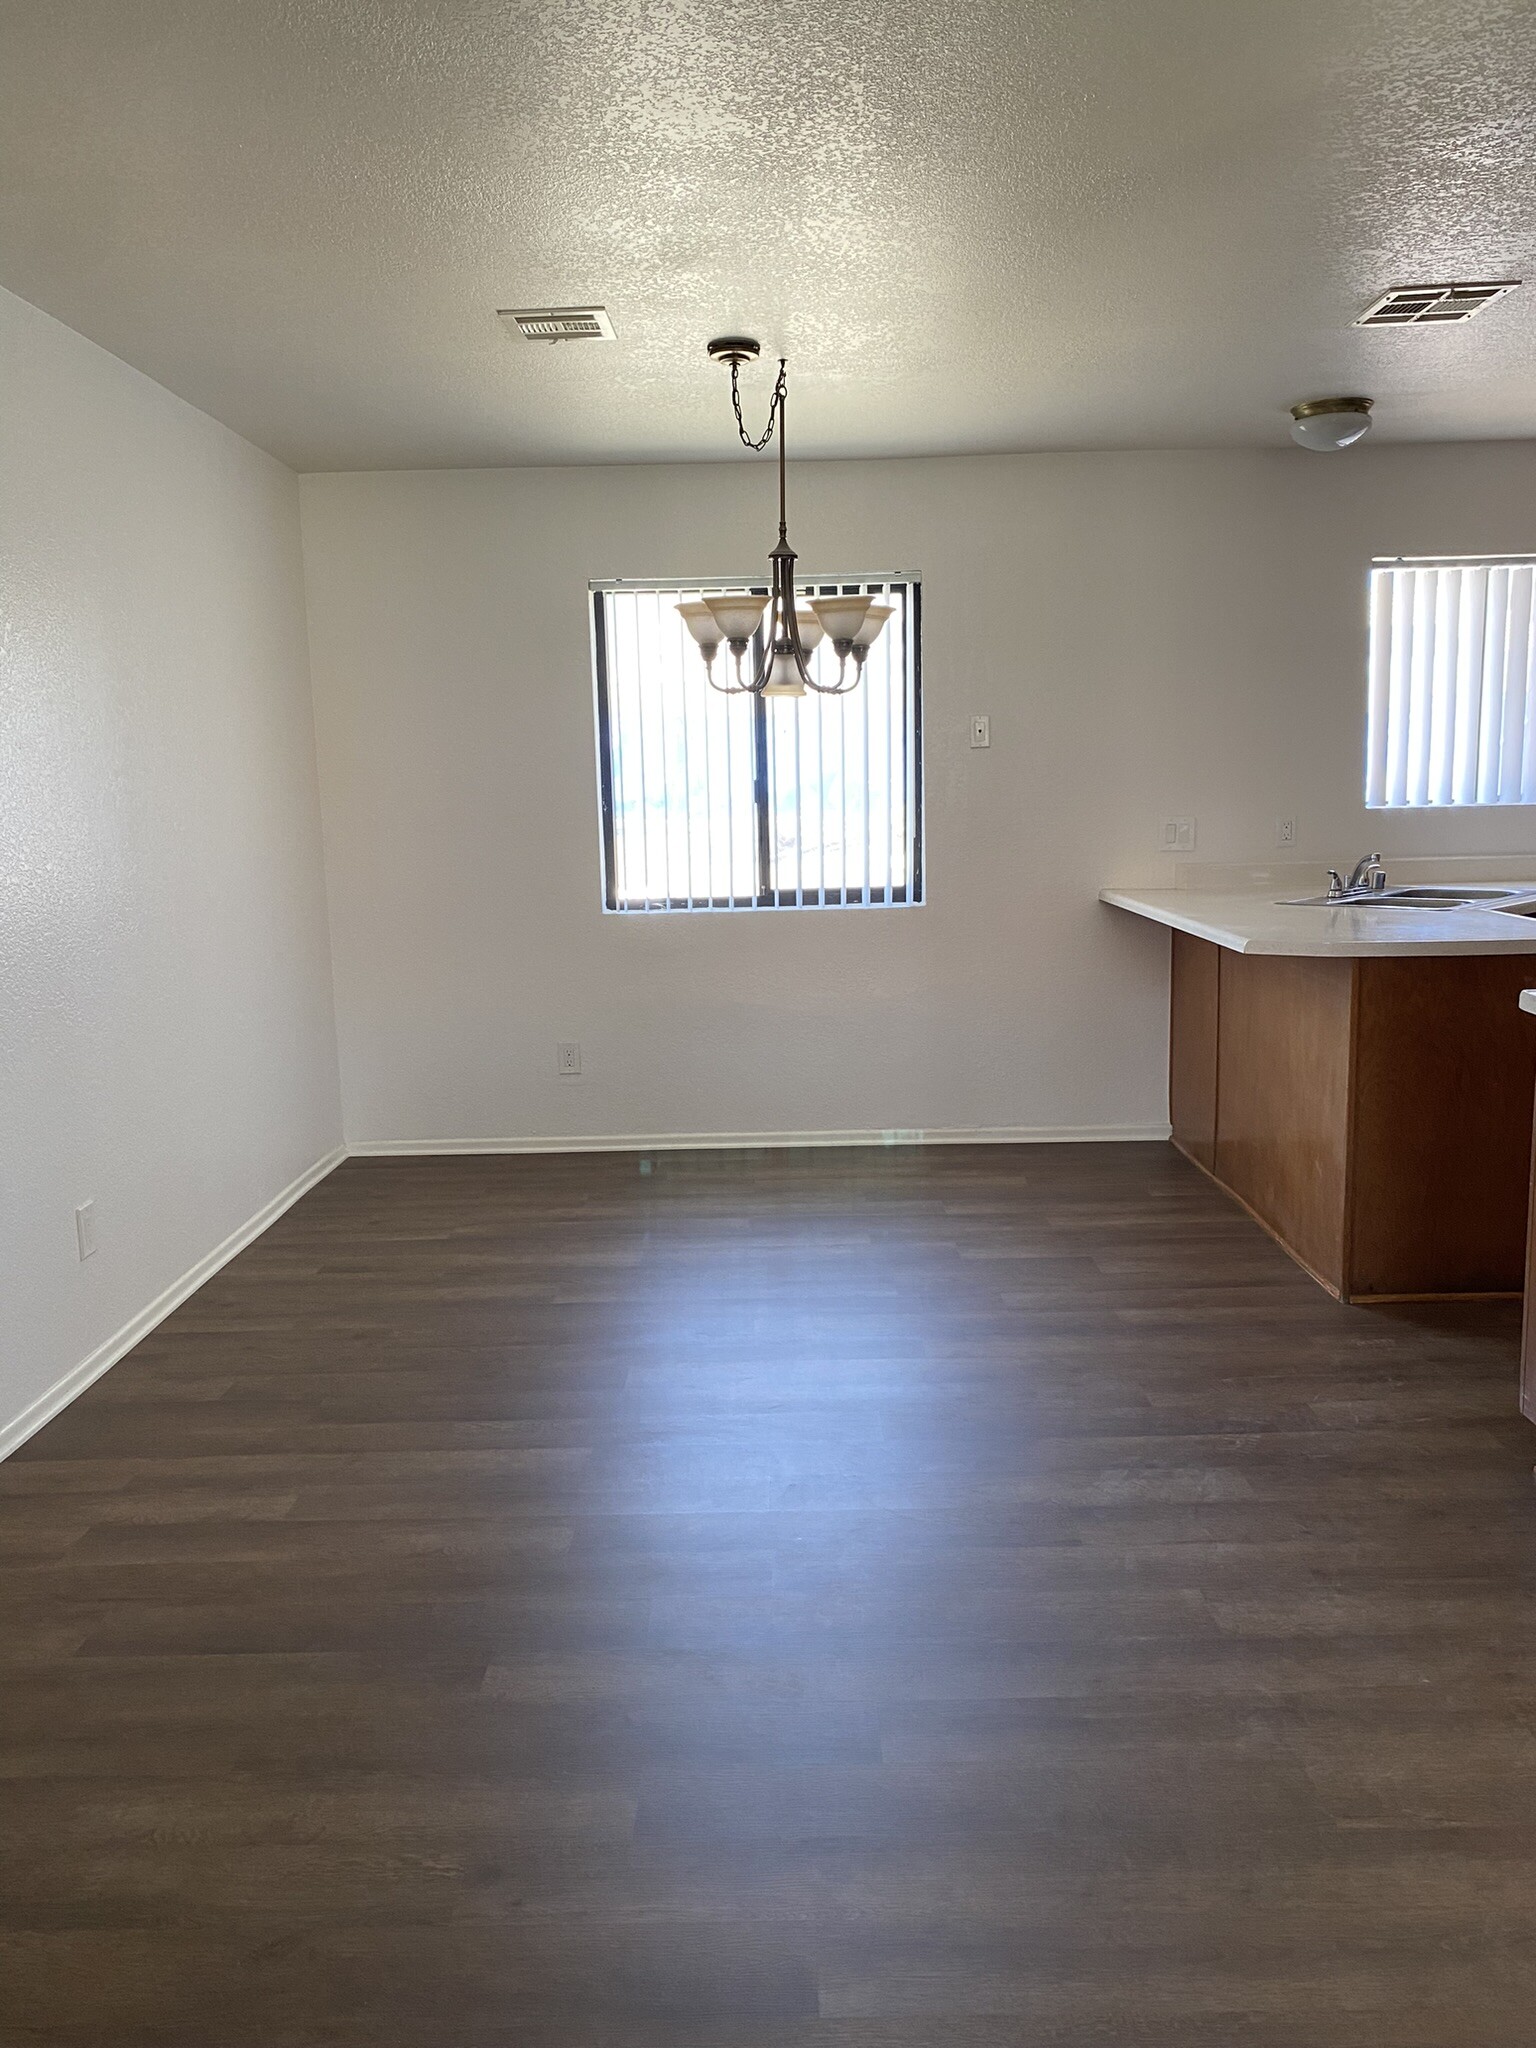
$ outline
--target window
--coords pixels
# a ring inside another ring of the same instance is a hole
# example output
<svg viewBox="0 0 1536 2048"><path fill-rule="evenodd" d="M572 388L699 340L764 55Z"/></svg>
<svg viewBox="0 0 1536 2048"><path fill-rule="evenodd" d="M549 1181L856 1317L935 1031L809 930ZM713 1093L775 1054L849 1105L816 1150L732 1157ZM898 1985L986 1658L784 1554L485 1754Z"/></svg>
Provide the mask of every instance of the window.
<svg viewBox="0 0 1536 2048"><path fill-rule="evenodd" d="M915 580L885 579L802 582L803 596L874 592L894 608L854 690L843 696L765 699L723 694L709 685L701 655L675 610L678 602L746 584L594 585L593 618L606 907L612 911L805 908L910 904L922 901L920 665L920 592ZM821 679L836 680L836 657L824 643L812 658ZM715 674L729 673L729 651L721 650Z"/></svg>
<svg viewBox="0 0 1536 2048"><path fill-rule="evenodd" d="M1511 557L1499 559L1412 559L1379 564L1370 571L1366 801L1371 807L1463 806L1536 803L1536 607L1532 607L1536 559Z"/></svg>

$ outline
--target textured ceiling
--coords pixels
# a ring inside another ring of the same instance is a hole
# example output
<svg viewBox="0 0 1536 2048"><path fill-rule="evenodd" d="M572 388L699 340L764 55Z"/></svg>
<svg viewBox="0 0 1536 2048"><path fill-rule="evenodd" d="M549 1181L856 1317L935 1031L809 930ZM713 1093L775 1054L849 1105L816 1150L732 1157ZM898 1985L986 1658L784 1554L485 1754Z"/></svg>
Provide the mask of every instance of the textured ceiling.
<svg viewBox="0 0 1536 2048"><path fill-rule="evenodd" d="M701 345L711 333L742 328L792 356L791 448L817 454L1280 443L1294 399L1356 388L1376 396L1383 438L1536 435L1536 281L1463 328L1362 332L1349 322L1382 287L1419 280L1536 275L1536 18L1525 0L779 0L754 7L695 0L0 0L0 280L301 469L719 456L730 452L729 407ZM530 345L502 332L497 306L591 302L611 309L617 344Z"/></svg>

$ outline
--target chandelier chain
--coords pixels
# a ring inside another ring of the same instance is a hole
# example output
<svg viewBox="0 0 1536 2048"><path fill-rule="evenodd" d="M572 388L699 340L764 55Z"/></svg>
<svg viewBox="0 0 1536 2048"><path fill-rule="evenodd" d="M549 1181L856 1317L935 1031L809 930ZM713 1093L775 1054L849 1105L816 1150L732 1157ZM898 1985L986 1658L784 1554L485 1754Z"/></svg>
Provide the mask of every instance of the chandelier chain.
<svg viewBox="0 0 1536 2048"><path fill-rule="evenodd" d="M749 436L744 423L739 390L739 365L733 361L731 365L732 399L739 436L744 446L757 453L768 445L781 411L786 389L787 362L780 358L778 374L770 403L767 425L762 436L756 439Z"/></svg>

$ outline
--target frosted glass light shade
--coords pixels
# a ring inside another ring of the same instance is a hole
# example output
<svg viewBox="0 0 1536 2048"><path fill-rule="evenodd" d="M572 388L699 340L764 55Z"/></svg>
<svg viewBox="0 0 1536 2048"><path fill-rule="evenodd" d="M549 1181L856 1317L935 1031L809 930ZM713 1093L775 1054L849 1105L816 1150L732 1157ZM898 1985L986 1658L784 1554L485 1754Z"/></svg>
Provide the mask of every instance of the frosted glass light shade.
<svg viewBox="0 0 1536 2048"><path fill-rule="evenodd" d="M895 606L871 602L864 620L854 635L854 646L867 649L877 639L886 622L893 614Z"/></svg>
<svg viewBox="0 0 1536 2048"><path fill-rule="evenodd" d="M825 637L825 629L813 612L797 609L795 616L801 647L806 654L812 653Z"/></svg>
<svg viewBox="0 0 1536 2048"><path fill-rule="evenodd" d="M866 595L842 595L828 598L812 598L811 607L828 637L835 641L852 642L865 620L872 601Z"/></svg>
<svg viewBox="0 0 1536 2048"><path fill-rule="evenodd" d="M731 595L707 598L703 602L726 639L732 641L749 641L757 629L768 602L767 596Z"/></svg>
<svg viewBox="0 0 1536 2048"><path fill-rule="evenodd" d="M806 693L793 657L790 653L782 652L774 655L770 664L769 672L762 694L766 697L803 697Z"/></svg>
<svg viewBox="0 0 1536 2048"><path fill-rule="evenodd" d="M691 601L677 604L676 609L692 636L708 658L717 651L724 636L707 604L702 601Z"/></svg>
<svg viewBox="0 0 1536 2048"><path fill-rule="evenodd" d="M1362 397L1307 401L1292 408L1292 438L1300 445L1316 452L1337 452L1361 439L1370 430L1372 401Z"/></svg>

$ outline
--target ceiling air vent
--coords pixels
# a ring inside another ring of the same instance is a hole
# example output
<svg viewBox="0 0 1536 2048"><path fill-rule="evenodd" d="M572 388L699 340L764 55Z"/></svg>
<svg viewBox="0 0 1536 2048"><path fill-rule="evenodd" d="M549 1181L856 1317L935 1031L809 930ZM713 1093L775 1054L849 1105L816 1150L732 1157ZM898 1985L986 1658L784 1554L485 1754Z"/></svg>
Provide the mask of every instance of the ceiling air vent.
<svg viewBox="0 0 1536 2048"><path fill-rule="evenodd" d="M548 342L583 340L615 340L615 332L609 316L601 306L533 309L501 309L497 317L528 340Z"/></svg>
<svg viewBox="0 0 1536 2048"><path fill-rule="evenodd" d="M1464 322L1475 316L1483 307L1517 288L1521 280L1460 283L1400 288L1388 291L1352 324L1368 327Z"/></svg>

